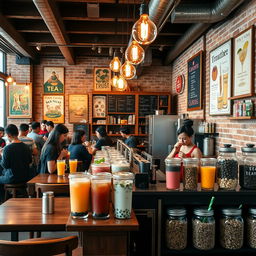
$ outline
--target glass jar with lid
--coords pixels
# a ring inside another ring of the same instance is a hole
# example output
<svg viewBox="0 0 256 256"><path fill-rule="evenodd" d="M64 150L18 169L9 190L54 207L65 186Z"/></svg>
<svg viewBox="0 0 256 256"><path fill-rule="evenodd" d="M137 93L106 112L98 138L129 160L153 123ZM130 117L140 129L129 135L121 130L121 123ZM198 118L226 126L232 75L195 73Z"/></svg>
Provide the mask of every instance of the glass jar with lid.
<svg viewBox="0 0 256 256"><path fill-rule="evenodd" d="M247 220L247 233L248 243L250 247L256 249L256 208L249 208Z"/></svg>
<svg viewBox="0 0 256 256"><path fill-rule="evenodd" d="M166 179L166 188L169 189L174 190L178 190L180 187L180 175L181 163L181 159L179 158L166 158L165 161Z"/></svg>
<svg viewBox="0 0 256 256"><path fill-rule="evenodd" d="M197 190L198 177L199 163L199 159L197 158L184 158L183 161L184 168L183 175L183 181L184 189L187 190Z"/></svg>
<svg viewBox="0 0 256 256"><path fill-rule="evenodd" d="M237 186L238 180L238 161L236 155L236 148L232 147L231 148L231 144L224 144L224 147L219 148L219 155L217 161L217 182L219 186L220 189L231 190L235 190Z"/></svg>
<svg viewBox="0 0 256 256"><path fill-rule="evenodd" d="M210 250L214 248L215 244L215 225L214 212L213 210L209 210L205 207L200 207L202 208L198 208L194 209L194 215L192 219L193 244L194 247L201 250Z"/></svg>
<svg viewBox="0 0 256 256"><path fill-rule="evenodd" d="M220 221L220 243L223 248L228 249L233 249L233 250L241 248L243 244L244 234L244 223L243 219L241 215L242 214L242 210L237 208L224 208L226 209L222 209L222 215Z"/></svg>
<svg viewBox="0 0 256 256"><path fill-rule="evenodd" d="M256 149L253 144L246 144L246 147L242 147L241 149L243 154L240 162L239 169L239 183L242 188L249 189L256 189Z"/></svg>
<svg viewBox="0 0 256 256"><path fill-rule="evenodd" d="M186 248L187 244L187 226L186 209L182 207L177 207L175 208L168 208L167 210L167 214L168 216L166 222L166 244L167 248L174 250L181 250Z"/></svg>

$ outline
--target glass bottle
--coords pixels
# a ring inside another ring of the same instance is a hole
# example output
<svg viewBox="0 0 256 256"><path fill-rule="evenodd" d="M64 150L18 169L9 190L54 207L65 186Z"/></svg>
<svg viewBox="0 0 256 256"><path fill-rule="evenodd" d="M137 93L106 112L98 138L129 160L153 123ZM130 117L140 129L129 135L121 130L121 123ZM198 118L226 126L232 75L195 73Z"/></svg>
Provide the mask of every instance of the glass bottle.
<svg viewBox="0 0 256 256"><path fill-rule="evenodd" d="M241 217L242 210L237 208L224 208L226 209L222 209L222 215L220 221L220 243L223 248L228 249L233 249L233 250L241 248L243 244L244 234L244 222L242 216Z"/></svg>
<svg viewBox="0 0 256 256"><path fill-rule="evenodd" d="M247 223L247 233L248 243L250 247L256 249L256 208L250 208L248 212Z"/></svg>
<svg viewBox="0 0 256 256"><path fill-rule="evenodd" d="M193 191L197 190L198 176L199 163L199 159L197 158L184 158L183 161L184 166L183 181L184 189L187 190L193 190Z"/></svg>
<svg viewBox="0 0 256 256"><path fill-rule="evenodd" d="M194 215L192 219L192 226L193 242L193 246L198 249L203 250L210 250L214 248L215 244L215 225L214 212L213 210L207 211L209 210L205 207L200 207L202 208L198 208L194 209Z"/></svg>
<svg viewBox="0 0 256 256"><path fill-rule="evenodd" d="M186 248L187 244L187 226L186 209L184 208L168 208L167 210L167 214L168 216L166 222L166 244L167 248L174 250L181 250Z"/></svg>
<svg viewBox="0 0 256 256"><path fill-rule="evenodd" d="M241 150L243 155L240 162L239 169L239 183L242 188L249 189L256 189L256 149L254 146L254 144L246 144L247 147L243 147Z"/></svg>
<svg viewBox="0 0 256 256"><path fill-rule="evenodd" d="M219 186L220 189L229 190L235 190L237 186L238 180L238 161L236 155L236 149L233 147L231 147L231 144L224 144L224 147L220 148L219 151L219 155L217 161L217 182Z"/></svg>

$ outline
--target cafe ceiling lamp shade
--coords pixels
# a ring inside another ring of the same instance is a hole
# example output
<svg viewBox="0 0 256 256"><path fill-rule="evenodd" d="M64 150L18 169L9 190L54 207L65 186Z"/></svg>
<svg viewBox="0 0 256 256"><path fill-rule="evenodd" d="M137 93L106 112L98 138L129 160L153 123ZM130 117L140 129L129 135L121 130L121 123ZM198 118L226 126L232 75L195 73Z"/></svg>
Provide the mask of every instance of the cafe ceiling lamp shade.
<svg viewBox="0 0 256 256"><path fill-rule="evenodd" d="M140 44L144 45L148 45L152 43L155 39L157 35L157 28L155 24L150 20L149 15L149 9L147 4L141 4L140 9L140 17L138 21L133 25L132 32L133 39L135 40Z"/></svg>
<svg viewBox="0 0 256 256"><path fill-rule="evenodd" d="M118 57L118 55L117 57L115 52L114 55L114 56L110 63L110 65L109 65L111 70L114 72L118 72L120 71L121 63Z"/></svg>
<svg viewBox="0 0 256 256"><path fill-rule="evenodd" d="M121 66L120 73L126 80L129 80L135 77L136 73L136 69L129 61L125 61L125 63Z"/></svg>
<svg viewBox="0 0 256 256"><path fill-rule="evenodd" d="M125 56L126 60L128 60L131 64L136 65L140 64L144 59L145 57L145 52L143 48L135 41L131 41L133 42L128 47L125 52Z"/></svg>
<svg viewBox="0 0 256 256"><path fill-rule="evenodd" d="M115 74L112 78L111 81L112 88L113 87L117 88L115 87L117 87L117 82L119 77Z"/></svg>
<svg viewBox="0 0 256 256"><path fill-rule="evenodd" d="M117 81L117 87L116 87L118 91L125 91L127 87L127 82L124 78L124 77L120 75Z"/></svg>

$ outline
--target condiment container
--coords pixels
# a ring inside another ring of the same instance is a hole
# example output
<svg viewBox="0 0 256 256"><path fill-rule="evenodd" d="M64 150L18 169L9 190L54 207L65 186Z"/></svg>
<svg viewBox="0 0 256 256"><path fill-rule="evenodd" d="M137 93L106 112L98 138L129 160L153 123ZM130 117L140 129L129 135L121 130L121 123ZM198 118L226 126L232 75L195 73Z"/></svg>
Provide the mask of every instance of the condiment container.
<svg viewBox="0 0 256 256"><path fill-rule="evenodd" d="M237 208L224 208L226 209L222 209L222 215L220 221L220 243L223 248L228 249L233 249L233 250L241 248L243 244L244 234L244 222L242 216L241 217L242 210Z"/></svg>
<svg viewBox="0 0 256 256"><path fill-rule="evenodd" d="M167 214L168 216L166 222L166 244L167 248L174 250L181 250L186 248L187 244L187 226L186 209L184 208L168 208L167 210Z"/></svg>
<svg viewBox="0 0 256 256"><path fill-rule="evenodd" d="M235 190L237 186L238 180L238 161L236 155L236 149L233 147L231 147L231 144L224 144L224 147L220 148L219 151L219 155L217 161L217 182L219 186L220 189L229 190Z"/></svg>
<svg viewBox="0 0 256 256"><path fill-rule="evenodd" d="M52 191L46 191L48 192L44 192L42 198L42 213L45 214L53 214L54 212L54 192Z"/></svg>
<svg viewBox="0 0 256 256"><path fill-rule="evenodd" d="M249 208L247 220L247 235L248 243L250 247L256 249L256 208Z"/></svg>
<svg viewBox="0 0 256 256"><path fill-rule="evenodd" d="M167 189L176 190L180 188L180 175L181 163L181 159L179 158L167 158L165 159L166 175L166 187Z"/></svg>
<svg viewBox="0 0 256 256"><path fill-rule="evenodd" d="M199 159L197 158L184 158L183 161L184 168L183 177L183 181L184 189L187 190L193 190L193 191L197 190L198 177L199 163Z"/></svg>
<svg viewBox="0 0 256 256"><path fill-rule="evenodd" d="M198 208L194 209L194 215L192 219L192 226L193 242L193 246L198 249L203 250L210 250L214 248L215 244L215 225L214 212L213 210L207 211L209 210L205 207L201 207L203 208Z"/></svg>
<svg viewBox="0 0 256 256"><path fill-rule="evenodd" d="M253 144L246 144L247 147L244 147L241 149L243 154L240 162L239 169L239 183L242 188L249 189L256 189L256 149Z"/></svg>

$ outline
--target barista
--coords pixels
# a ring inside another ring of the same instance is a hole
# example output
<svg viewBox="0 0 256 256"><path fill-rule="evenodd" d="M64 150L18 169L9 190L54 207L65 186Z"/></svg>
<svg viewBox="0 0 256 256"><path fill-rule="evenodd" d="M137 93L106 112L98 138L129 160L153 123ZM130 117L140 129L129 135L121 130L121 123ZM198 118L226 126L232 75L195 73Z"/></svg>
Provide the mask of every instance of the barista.
<svg viewBox="0 0 256 256"><path fill-rule="evenodd" d="M137 148L137 144L138 144L136 139L135 137L131 135L130 129L127 127L122 127L120 128L120 132L121 136L126 140L124 141L127 146L131 148L135 149Z"/></svg>
<svg viewBox="0 0 256 256"><path fill-rule="evenodd" d="M183 123L183 126L180 127L177 132L178 134L178 142L175 144L173 149L167 158L177 158L175 157L182 158L201 158L202 154L200 150L192 141L192 137L194 133L194 131L192 127L193 125L193 121L189 119L185 119Z"/></svg>

